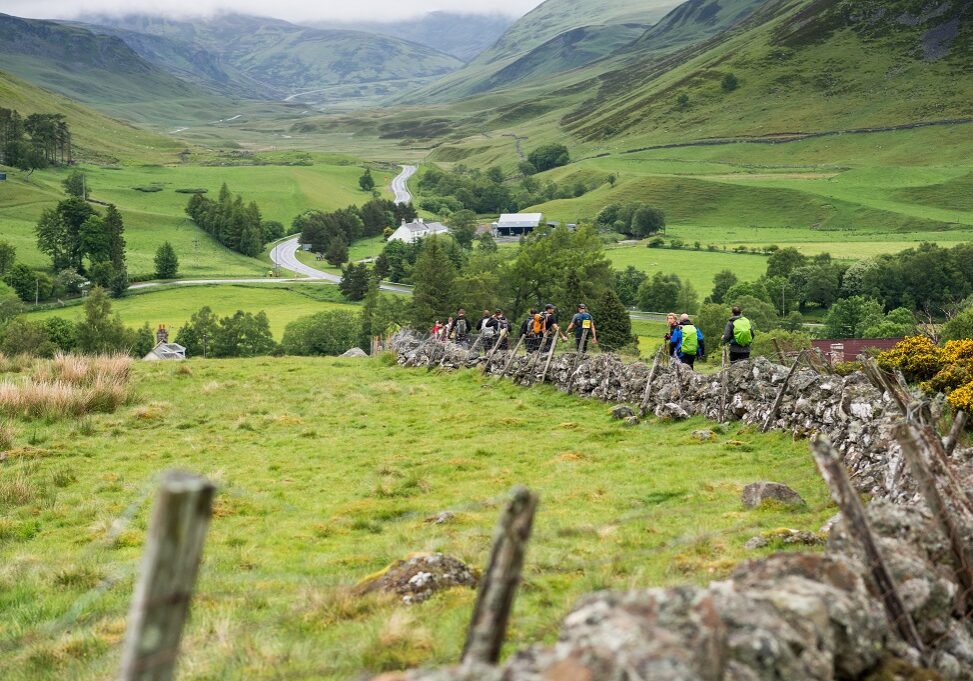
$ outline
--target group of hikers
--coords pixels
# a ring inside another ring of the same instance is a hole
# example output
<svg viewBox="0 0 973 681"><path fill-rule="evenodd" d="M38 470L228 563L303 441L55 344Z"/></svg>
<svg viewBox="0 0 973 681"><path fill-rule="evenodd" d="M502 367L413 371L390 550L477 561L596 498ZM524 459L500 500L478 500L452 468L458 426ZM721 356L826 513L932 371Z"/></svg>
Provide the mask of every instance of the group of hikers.
<svg viewBox="0 0 973 681"><path fill-rule="evenodd" d="M597 332L594 320L585 303L580 303L566 330L562 331L558 318L558 309L552 304L545 305L542 311L533 307L520 324L519 334L528 353L549 352L556 339L569 341L568 333L574 333L576 351L586 352L589 341L597 346ZM479 347L490 350L509 350L513 326L500 308L494 311L484 310L481 319L473 325L467 317L464 309L460 308L455 317L449 317L445 324L438 319L430 331L432 337L442 340L451 340L460 345L469 346L472 334L477 333Z"/></svg>
<svg viewBox="0 0 973 681"><path fill-rule="evenodd" d="M549 352L557 338L568 342L570 332L574 334L575 350L582 353L587 351L589 341L597 346L597 329L593 318L584 303L580 303L564 333L559 325L557 308L552 304L545 305L543 311L532 308L520 324L519 335L528 353ZM477 334L476 344L485 351L509 350L512 325L502 310L484 310L481 319L474 324L466 317L465 310L460 307L455 317L449 317L445 323L438 319L430 331L432 337L441 341L451 340L460 345L469 347L472 335ZM696 359L705 357L705 340L702 331L693 325L689 314L668 313L667 318L667 330L664 347L669 356L693 368ZM749 318L744 317L739 307L733 307L731 317L725 327L720 345L728 345L731 364L748 358L755 333Z"/></svg>
<svg viewBox="0 0 973 681"><path fill-rule="evenodd" d="M678 315L670 312L667 316L667 332L665 336L665 348L669 356L693 368L696 358L705 358L705 341L703 332L693 325L688 314ZM735 363L749 358L755 331L749 319L744 316L740 307L734 306L721 338L721 345L728 345L730 362Z"/></svg>

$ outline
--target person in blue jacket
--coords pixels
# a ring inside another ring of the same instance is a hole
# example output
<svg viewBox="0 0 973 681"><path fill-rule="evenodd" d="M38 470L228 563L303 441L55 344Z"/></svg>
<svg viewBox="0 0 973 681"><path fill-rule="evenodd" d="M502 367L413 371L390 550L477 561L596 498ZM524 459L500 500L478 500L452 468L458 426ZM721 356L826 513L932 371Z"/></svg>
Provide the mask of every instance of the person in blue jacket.
<svg viewBox="0 0 973 681"><path fill-rule="evenodd" d="M679 325L673 331L671 341L672 345L675 349L675 356L683 363L693 367L697 357L703 357L705 353L704 337L701 331L692 324L688 314L682 314Z"/></svg>

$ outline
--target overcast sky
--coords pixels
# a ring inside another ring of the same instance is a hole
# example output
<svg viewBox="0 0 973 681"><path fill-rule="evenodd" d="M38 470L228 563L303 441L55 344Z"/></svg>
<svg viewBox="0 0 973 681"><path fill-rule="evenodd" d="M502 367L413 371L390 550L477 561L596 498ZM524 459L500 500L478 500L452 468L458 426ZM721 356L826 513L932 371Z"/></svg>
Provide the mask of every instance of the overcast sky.
<svg viewBox="0 0 973 681"><path fill-rule="evenodd" d="M351 20L373 19L386 20L410 17L437 10L467 13L501 13L519 16L540 4L542 0L428 0L370 0L355 2L344 0L56 0L0 0L0 12L29 18L72 18L84 13L128 13L139 12L177 16L208 14L226 11L275 17L294 21L324 19Z"/></svg>

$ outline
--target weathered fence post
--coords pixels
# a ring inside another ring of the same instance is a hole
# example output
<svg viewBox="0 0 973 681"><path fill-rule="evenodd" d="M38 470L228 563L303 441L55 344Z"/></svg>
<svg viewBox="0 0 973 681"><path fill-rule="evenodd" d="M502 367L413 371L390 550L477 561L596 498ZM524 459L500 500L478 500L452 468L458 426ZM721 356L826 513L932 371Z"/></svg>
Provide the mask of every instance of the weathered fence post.
<svg viewBox="0 0 973 681"><path fill-rule="evenodd" d="M540 380L540 383L543 384L545 380L555 352L559 338L558 334L555 333L552 340L551 347L548 353Z"/></svg>
<svg viewBox="0 0 973 681"><path fill-rule="evenodd" d="M779 410L791 379L804 359L806 354L806 350L802 350L798 355L786 376L782 385L762 426L761 431L765 433L769 430Z"/></svg>
<svg viewBox="0 0 973 681"><path fill-rule="evenodd" d="M963 616L973 615L973 556L965 540L940 492L937 483L935 456L923 443L922 435L917 427L911 424L900 424L895 431L895 435L901 446L903 454L909 464L923 498L949 544L957 580L962 588ZM963 514L964 509L961 505L956 511L959 515Z"/></svg>
<svg viewBox="0 0 973 681"><path fill-rule="evenodd" d="M729 348L725 344L722 349L721 378L721 389L719 410L718 419L719 423L725 423L726 417L726 410L728 398L728 382L729 378L728 373L730 364L729 359Z"/></svg>
<svg viewBox="0 0 973 681"><path fill-rule="evenodd" d="M498 349L507 336L507 330L503 329L498 333L498 337L496 342L493 346L486 359L482 368L483 373L489 373L489 365Z"/></svg>
<svg viewBox="0 0 973 681"><path fill-rule="evenodd" d="M666 347L665 342L659 349L656 354L647 380L640 406L640 413L643 417L646 414L651 396L651 390L661 357Z"/></svg>
<svg viewBox="0 0 973 681"><path fill-rule="evenodd" d="M851 484L846 471L831 443L819 435L812 443L812 450L818 468L840 510L850 532L863 548L866 559L866 566L892 625L903 640L914 648L924 657L924 647L911 617L905 607L893 578L886 565L868 524L863 505Z"/></svg>
<svg viewBox="0 0 973 681"><path fill-rule="evenodd" d="M120 681L168 681L173 678L183 627L189 608L210 518L215 486L205 478L181 471L170 471L163 477L154 507L143 554L139 578L130 608L120 674Z"/></svg>
<svg viewBox="0 0 973 681"><path fill-rule="evenodd" d="M943 445L945 453L948 457L953 453L965 428L968 418L967 413L959 410L956 415L950 431Z"/></svg>
<svg viewBox="0 0 973 681"><path fill-rule="evenodd" d="M537 495L522 486L513 490L511 500L501 517L495 532L491 554L482 578L461 659L462 663L496 664L499 658L516 591L520 581L526 546L530 536L538 499Z"/></svg>
<svg viewBox="0 0 973 681"><path fill-rule="evenodd" d="M502 378L506 375L515 358L517 353L524 342L527 334L522 334L518 342L505 365L503 370L499 377Z"/></svg>

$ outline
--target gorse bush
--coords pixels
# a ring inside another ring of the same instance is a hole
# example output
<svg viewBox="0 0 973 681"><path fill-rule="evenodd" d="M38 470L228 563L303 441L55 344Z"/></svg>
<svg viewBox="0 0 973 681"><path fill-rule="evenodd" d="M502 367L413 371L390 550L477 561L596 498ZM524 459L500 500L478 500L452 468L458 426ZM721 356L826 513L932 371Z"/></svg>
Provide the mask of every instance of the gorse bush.
<svg viewBox="0 0 973 681"><path fill-rule="evenodd" d="M900 369L909 380L921 381L920 386L926 393L945 393L948 401L955 409L970 412L973 408L973 340L948 341L940 348L927 338L917 336L907 338L890 350L880 354L878 360L881 367L886 370Z"/></svg>

